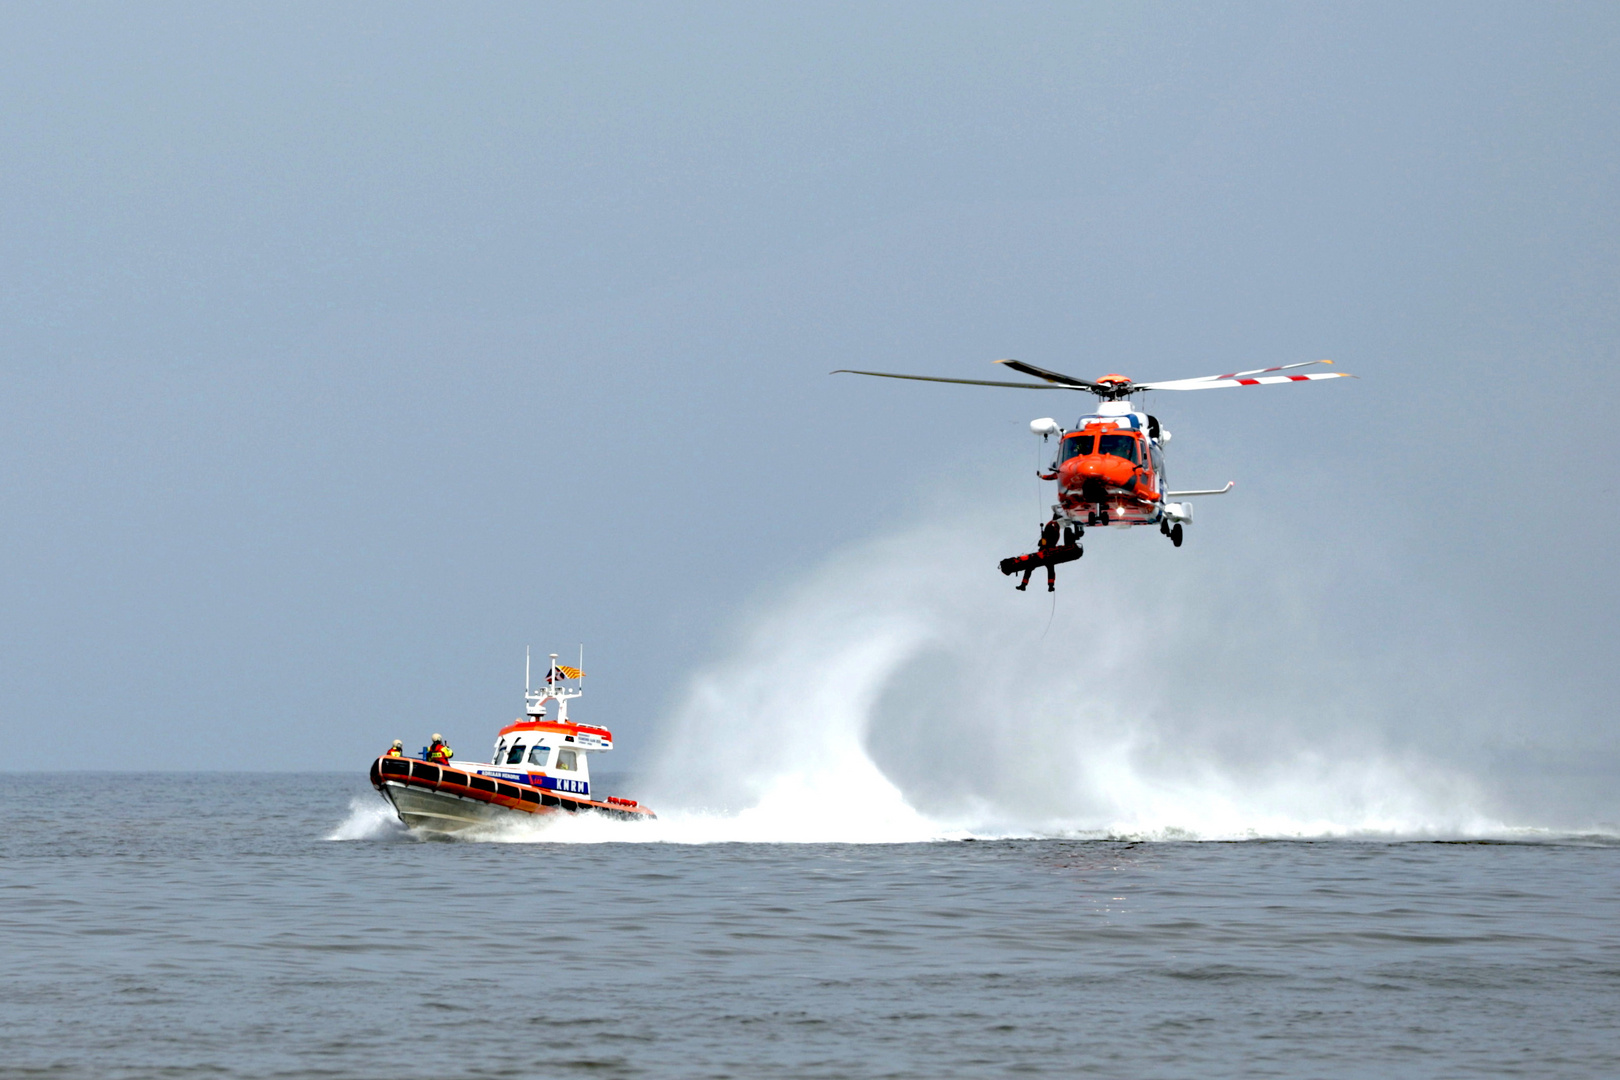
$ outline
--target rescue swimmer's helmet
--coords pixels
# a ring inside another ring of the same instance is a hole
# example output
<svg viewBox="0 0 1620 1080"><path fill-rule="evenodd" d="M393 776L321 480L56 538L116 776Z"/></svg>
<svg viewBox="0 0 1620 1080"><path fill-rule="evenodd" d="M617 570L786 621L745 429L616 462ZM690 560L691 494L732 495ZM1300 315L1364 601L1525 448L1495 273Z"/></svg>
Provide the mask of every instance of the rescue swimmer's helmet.
<svg viewBox="0 0 1620 1080"><path fill-rule="evenodd" d="M442 742L442 734L434 733L431 738L433 742Z"/></svg>
<svg viewBox="0 0 1620 1080"><path fill-rule="evenodd" d="M396 739L392 741L392 746L397 749L403 746L402 740Z"/></svg>

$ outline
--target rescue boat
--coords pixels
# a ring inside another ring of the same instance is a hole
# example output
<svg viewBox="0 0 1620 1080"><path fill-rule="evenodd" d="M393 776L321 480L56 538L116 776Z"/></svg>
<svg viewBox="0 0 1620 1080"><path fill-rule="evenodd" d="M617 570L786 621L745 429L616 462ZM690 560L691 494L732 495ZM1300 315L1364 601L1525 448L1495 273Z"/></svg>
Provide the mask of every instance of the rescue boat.
<svg viewBox="0 0 1620 1080"><path fill-rule="evenodd" d="M614 796L596 797L590 777L589 756L614 749L610 730L568 720L568 702L583 696L583 671L558 665L554 653L544 688L525 689L525 715L499 731L490 762L429 762L426 747L419 758L385 755L376 759L369 770L372 784L393 807L406 827L436 833L453 833L477 826L542 817L546 815L590 813L626 820L655 818L654 813L634 800ZM547 718L547 702L556 702L556 718Z"/></svg>

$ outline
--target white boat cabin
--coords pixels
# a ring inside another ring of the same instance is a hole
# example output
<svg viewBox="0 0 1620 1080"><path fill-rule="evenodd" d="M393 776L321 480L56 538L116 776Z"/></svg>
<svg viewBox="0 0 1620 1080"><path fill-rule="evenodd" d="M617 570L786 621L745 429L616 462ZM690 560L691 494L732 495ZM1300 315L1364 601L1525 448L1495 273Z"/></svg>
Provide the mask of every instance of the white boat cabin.
<svg viewBox="0 0 1620 1080"><path fill-rule="evenodd" d="M489 764L452 761L452 767L557 793L589 798L591 794L589 754L613 750L611 731L603 728L571 722L567 716L568 701L583 695L582 687L566 687L555 666L545 688L526 690L525 716L500 730ZM557 702L557 718L547 719L547 701Z"/></svg>

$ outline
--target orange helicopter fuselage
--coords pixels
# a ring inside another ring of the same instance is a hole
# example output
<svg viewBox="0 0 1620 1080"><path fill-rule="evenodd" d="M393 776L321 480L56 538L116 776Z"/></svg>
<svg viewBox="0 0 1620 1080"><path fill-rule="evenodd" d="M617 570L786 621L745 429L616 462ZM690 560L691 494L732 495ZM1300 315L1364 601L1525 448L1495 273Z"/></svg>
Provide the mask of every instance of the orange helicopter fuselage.
<svg viewBox="0 0 1620 1080"><path fill-rule="evenodd" d="M1060 503L1071 518L1106 513L1113 524L1145 524L1157 518L1157 509L1164 497L1164 478L1159 453L1147 433L1115 417L1088 417L1079 427L1063 433L1055 475Z"/></svg>

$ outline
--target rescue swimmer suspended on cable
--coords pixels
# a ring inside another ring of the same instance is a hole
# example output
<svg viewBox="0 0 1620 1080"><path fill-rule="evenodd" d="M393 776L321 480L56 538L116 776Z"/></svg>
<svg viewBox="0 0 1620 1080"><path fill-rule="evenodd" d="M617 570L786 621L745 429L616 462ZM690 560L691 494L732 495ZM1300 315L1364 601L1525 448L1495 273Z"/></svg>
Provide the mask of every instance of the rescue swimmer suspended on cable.
<svg viewBox="0 0 1620 1080"><path fill-rule="evenodd" d="M1047 566L1049 590L1054 586L1056 564L1080 558L1084 552L1079 540L1086 526L1156 526L1179 549L1192 519L1192 505L1178 500L1196 496L1225 494L1235 486L1233 481L1218 489L1169 491L1166 483L1163 452L1171 437L1156 417L1135 409L1129 398L1141 392L1163 390L1195 390L1291 383L1353 376L1336 371L1286 375L1272 374L1333 361L1317 360L1212 376L1140 384L1114 373L1091 382L1007 358L996 362L1044 382L994 381L840 369L834 372L901 379L1036 390L1072 390L1092 393L1100 399L1096 410L1066 429L1053 418L1036 419L1029 427L1045 441L1057 437L1057 453L1047 472L1036 474L1043 480L1056 480L1059 492L1050 523L1043 525L1042 542L1035 552L1002 560L999 568L1007 576L1024 571L1022 590L1036 567ZM1051 526L1062 524L1064 544L1057 544Z"/></svg>

